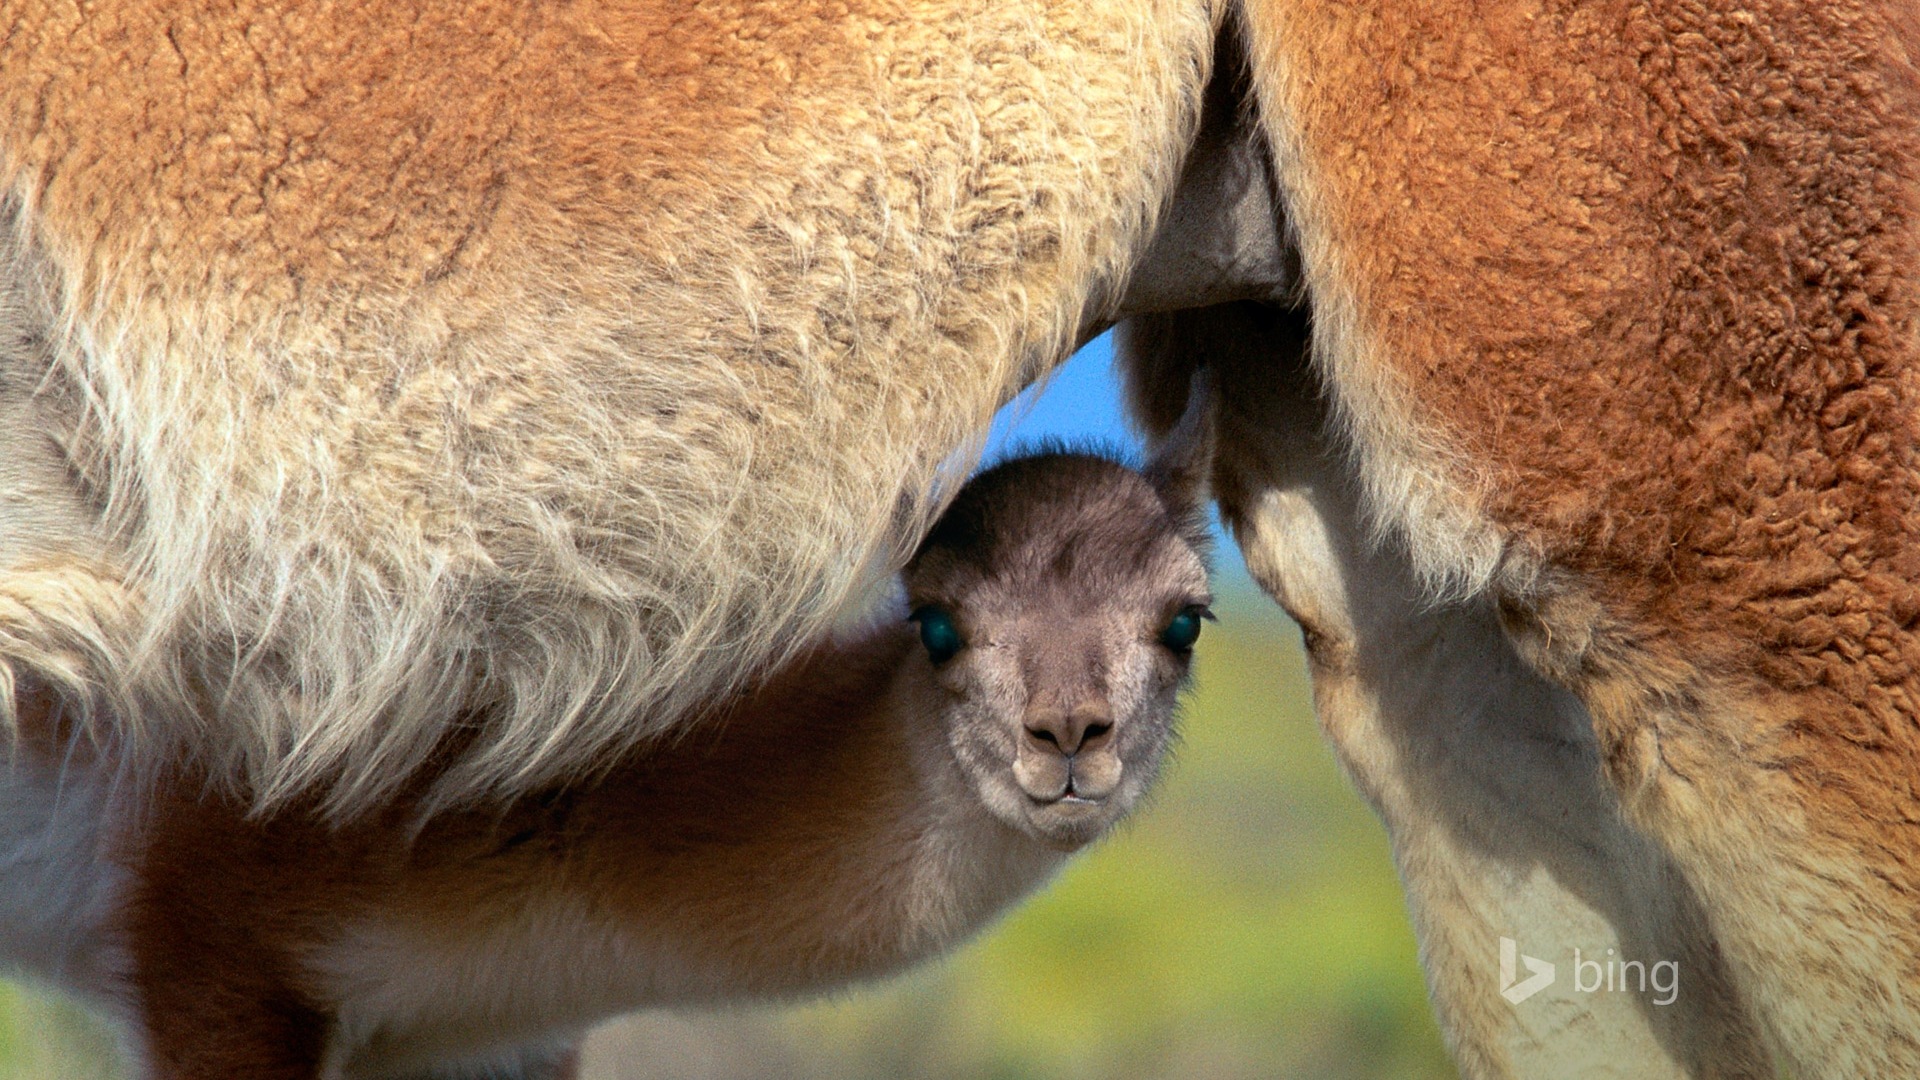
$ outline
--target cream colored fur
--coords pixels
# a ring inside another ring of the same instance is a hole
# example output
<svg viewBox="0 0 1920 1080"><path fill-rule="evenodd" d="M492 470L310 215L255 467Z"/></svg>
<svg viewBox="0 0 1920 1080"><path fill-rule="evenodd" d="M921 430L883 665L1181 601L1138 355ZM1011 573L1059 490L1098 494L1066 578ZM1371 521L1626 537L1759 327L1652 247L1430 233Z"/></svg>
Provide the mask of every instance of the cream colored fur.
<svg viewBox="0 0 1920 1080"><path fill-rule="evenodd" d="M223 43L263 80L200 101L209 124L153 164L175 187L76 182L159 138L118 80L141 67L100 42L133 41L156 70L204 71L173 33L88 34L167 6L130 2L89 12L32 3L0 14L0 169L0 710L23 688L52 687L141 773L193 756L268 809L319 790L338 813L374 805L419 769L450 724L481 721L476 749L436 789L445 804L522 792L692 726L700 704L808 642L902 555L943 498L943 461L973 438L990 410L1091 331L1129 314L1310 294L1318 379L1273 416L1268 381L1226 390L1247 418L1222 457L1223 501L1258 579L1312 631L1322 723L1392 831L1440 1017L1470 1076L1764 1074L1762 1043L1805 1074L1896 1075L1916 1069L1911 899L1845 850L1818 845L1756 730L1785 730L1792 706L1589 650L1607 633L1605 614L1492 521L1489 465L1417 414L1421 389L1383 343L1384 304L1358 291L1397 256L1336 241L1342 133L1308 146L1287 107L1318 74L1285 66L1314 43L1278 3L1247 23L1259 127L1231 108L1195 133L1223 3L1067 4L795 7L726 39L776 89L720 154L684 152L677 171L636 150L613 177L562 159L541 168L509 131L445 189L484 191L445 243L386 245L439 207L439 188L383 173L372 190L298 186L314 162L281 160L211 213L178 161L297 145L308 85L246 31ZM1704 996L1659 1012L1612 998L1538 998L1513 1008L1488 990L1503 928L1529 946L1669 950ZM639 98L593 101L592 123L635 110L658 127L680 82L642 72ZM789 19L815 19L834 44L798 64L776 44ZM1755 24L1729 4L1728 34Z"/></svg>
<svg viewBox="0 0 1920 1080"><path fill-rule="evenodd" d="M408 1076L449 1062L472 1064L513 1053L527 1040L565 1039L610 1016L646 1007L700 1005L745 998L790 997L882 975L958 944L1054 874L1066 855L1007 828L976 801L921 711L909 726L931 734L896 771L903 783L921 788L922 812L895 825L887 837L847 836L836 840L865 863L867 876L855 886L823 877L843 868L835 862L820 865L823 880L789 880L788 898L833 902L858 894L868 906L839 912L841 937L815 945L819 972L735 969L712 961L708 943L687 939L680 927L623 920L593 898L563 893L480 909L480 917L452 926L388 914L350 924L308 958L308 975L340 1012L323 1078ZM903 842L898 850L875 850L876 839Z"/></svg>
<svg viewBox="0 0 1920 1080"><path fill-rule="evenodd" d="M1289 82L1313 76L1284 66L1285 47L1270 38L1289 31L1284 19L1243 20L1249 50L1266 65L1251 91L1258 103L1275 183L1285 192L1283 221L1298 252L1302 293L1313 297L1315 362L1327 373L1326 387L1357 465L1356 477L1364 486L1363 507L1369 542L1403 544L1422 590L1435 598L1460 598L1484 593L1504 567L1517 562L1496 526L1482 513L1483 482L1472 464L1429 424L1419 422L1407 399L1418 388L1402 385L1367 321L1368 298L1354 294L1358 275L1347 272L1348 253L1338 249L1324 220L1332 211L1311 177L1302 169L1283 107Z"/></svg>
<svg viewBox="0 0 1920 1080"><path fill-rule="evenodd" d="M1274 314L1248 325L1223 308L1219 331L1181 342L1198 358L1216 363L1237 345L1260 349L1261 366L1246 364L1222 378L1221 450L1215 473L1224 513L1254 575L1306 629L1320 721L1344 766L1388 826L1442 1026L1466 1075L1476 1077L1771 1076L1695 896L1656 845L1623 823L1601 776L1589 719L1573 696L1543 680L1520 660L1484 599L1435 604L1403 547L1382 541L1359 508L1363 488L1301 357L1275 364ZM1566 961L1571 951L1678 960L1685 992L1663 1007L1644 995L1575 993ZM1518 1006L1501 999L1497 980L1500 936L1561 962L1558 983Z"/></svg>
<svg viewBox="0 0 1920 1080"><path fill-rule="evenodd" d="M1402 547L1379 543L1359 506L1363 487L1343 449L1334 411L1318 398L1291 316L1227 308L1174 337L1126 342L1133 349L1171 351L1217 365L1221 408L1214 482L1223 513L1255 578L1300 621L1307 634L1319 722L1345 768L1388 827L1439 1018L1464 1075L1475 1078L1773 1077L1771 1065L1698 895L1656 844L1620 819L1616 798L1603 779L1590 718L1573 695L1541 678L1516 653L1486 599L1435 604ZM1575 947L1585 956L1676 961L1681 991L1663 1006L1654 994L1577 992L1570 963ZM1500 937L1559 966L1555 983L1519 1004L1500 997Z"/></svg>
<svg viewBox="0 0 1920 1080"><path fill-rule="evenodd" d="M114 799L112 763L53 740L14 749L0 782L0 961L94 1000L116 1016L158 1080L214 1080L272 1066L275 1076L392 1077L491 1067L529 1076L594 1021L639 1007L807 993L892 972L965 939L1117 822L1144 798L1165 754L1192 647L1163 641L1170 620L1195 619L1210 601L1191 485L1204 478L1208 428L1198 408L1180 456L1142 478L1115 463L1058 455L1005 465L952 529L937 530L906 571L906 594L923 624L938 606L966 636L943 655L890 603L867 632L815 651L728 713L726 730L621 765L608 778L507 808L444 816L420 833L407 806L332 830L296 810L263 824L187 780L150 816ZM287 1060L272 1005L288 1000L322 1032L318 1059ZM209 909L246 924L243 935L195 924ZM1026 768L1042 758L1060 765L1058 786L1033 781ZM1097 714L1101 727L1069 732L1065 715ZM201 930L220 943L184 962Z"/></svg>
<svg viewBox="0 0 1920 1080"><path fill-rule="evenodd" d="M547 201L585 176L540 174L507 147L491 161L498 198L455 254L427 267L312 268L260 241L204 268L167 265L167 229L149 230L104 192L99 237L41 204L77 174L35 164L38 142L3 148L8 339L36 342L0 355L16 393L37 381L79 406L59 430L106 553L64 545L0 583L0 672L41 674L105 710L103 728L131 748L164 757L186 749L250 788L263 807L321 788L340 812L374 804L417 767L456 718L483 717L485 734L436 796L447 804L509 793L591 768L619 749L683 729L697 705L812 639L875 572L896 564L930 515L940 467L1001 402L1066 351L1089 303L1133 261L1170 190L1197 119L1218 13L1208 3L1141 0L1091 9L1034 2L921 6L910 20L850 11L823 29L864 36L866 56L843 70L811 69L778 96L780 126L710 175L638 172L660 201L592 203L571 217ZM14 40L67 40L64 80L107 79L118 61L85 71L88 25L48 9L23 18ZM78 128L40 135L91 146L112 135ZM266 89L304 76L266 63Z"/></svg>
<svg viewBox="0 0 1920 1080"><path fill-rule="evenodd" d="M1314 25L1271 3L1248 33L1282 214L1297 243L1313 329L1313 376L1276 384L1272 319L1199 315L1151 338L1157 364L1231 362L1245 374L1222 387L1226 413L1219 493L1256 578L1308 628L1322 725L1391 830L1440 1020L1468 1076L1771 1075L1881 1077L1920 1071L1914 1000L1920 989L1912 865L1911 671L1899 654L1899 620L1858 599L1826 649L1843 692L1823 699L1787 677L1770 693L1758 671L1710 658L1714 618L1654 630L1626 625L1616 583L1610 611L1579 581L1489 520L1493 499L1544 504L1531 536L1572 549L1592 537L1556 514L1584 497L1600 505L1593 532L1662 512L1739 515L1737 498L1691 479L1664 504L1616 505L1626 487L1575 496L1518 483L1494 492L1489 462L1523 444L1519 429L1542 420L1527 385L1534 346L1551 340L1579 352L1583 332L1518 327L1511 352L1468 352L1451 372L1434 356L1389 353L1373 323L1432 323L1415 296L1362 296L1398 276L1435 286L1446 226L1427 216L1430 251L1399 252L1334 227L1353 194L1319 186L1379 181L1374 209L1418 215L1423 184L1456 181L1473 167L1424 159L1403 175L1340 130L1319 132L1317 170L1306 167L1290 105L1329 73L1287 68L1333 25L1365 42L1369 15L1348 5L1324 5ZM1567 991L1569 948L1672 959L1700 977L1684 1010ZM1457 285L1524 324L1534 313L1502 289L1522 283L1580 306L1582 283L1501 265L1522 243L1493 226L1484 283L1460 266ZM1432 424L1416 422L1425 370L1488 413L1468 453ZM1560 984L1521 1004L1500 998L1497 937L1560 959ZM1591 449L1633 435L1634 415L1589 428L1575 401L1559 400L1532 445L1546 471L1555 467L1554 425ZM1798 535L1897 550L1903 522L1822 509ZM1838 473L1885 477L1889 505L1911 507L1898 482L1912 466L1896 433ZM1728 316L1733 369L1764 353L1765 315ZM1474 87L1475 46L1394 59L1414 82L1457 61ZM1662 582L1657 558L1641 580L1685 606L1721 595L1712 577ZM1500 222L1527 219L1546 173L1519 171ZM1136 382L1134 400L1150 417L1163 411L1182 374ZM1889 191L1912 179L1888 160L1856 168ZM1663 360L1625 370L1686 399ZM1902 364L1843 339L1836 364ZM1913 341L1898 288L1884 306L1903 350ZM1708 424L1688 452L1709 460L1730 445ZM1792 562L1748 555L1747 573L1789 578ZM1602 230L1622 224L1591 203L1567 213ZM1702 211L1739 217L1748 209L1707 190ZM1468 92L1462 123L1504 114ZM1848 224L1833 245L1843 252L1873 230ZM1475 402L1474 363L1498 366ZM1372 79L1371 63L1349 51L1349 76ZM1306 431L1320 448L1302 460L1290 439ZM1875 132L1895 149L1907 115ZM1794 355L1790 373L1819 372L1824 361ZM1681 276L1671 295L1714 290ZM1589 377L1597 403L1610 395L1605 377ZM1446 122L1428 114L1400 135ZM1538 358L1543 383L1561 360ZM1898 60L1873 77L1901 79Z"/></svg>

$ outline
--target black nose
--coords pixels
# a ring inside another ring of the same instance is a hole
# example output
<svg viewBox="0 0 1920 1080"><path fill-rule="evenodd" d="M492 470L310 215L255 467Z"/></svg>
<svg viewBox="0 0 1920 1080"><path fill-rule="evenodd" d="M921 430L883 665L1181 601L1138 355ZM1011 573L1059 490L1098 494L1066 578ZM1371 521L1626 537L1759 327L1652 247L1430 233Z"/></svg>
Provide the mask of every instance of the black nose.
<svg viewBox="0 0 1920 1080"><path fill-rule="evenodd" d="M1088 700L1066 708L1050 705L1030 708L1025 716L1024 725L1029 737L1043 747L1049 747L1064 755L1070 756L1082 750L1097 746L1111 733L1113 725L1111 708L1105 700Z"/></svg>

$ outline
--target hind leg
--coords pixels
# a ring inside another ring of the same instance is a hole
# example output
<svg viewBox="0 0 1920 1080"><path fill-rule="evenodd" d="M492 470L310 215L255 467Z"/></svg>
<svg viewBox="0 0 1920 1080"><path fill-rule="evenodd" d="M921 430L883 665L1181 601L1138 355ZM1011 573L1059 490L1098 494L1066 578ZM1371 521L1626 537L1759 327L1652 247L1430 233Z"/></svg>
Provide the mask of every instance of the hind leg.
<svg viewBox="0 0 1920 1080"><path fill-rule="evenodd" d="M1350 462L1336 446L1322 400L1302 359L1304 329L1296 318L1245 306L1184 314L1133 329L1136 392L1185 386L1182 366L1203 360L1214 367L1220 402L1215 490L1255 579L1299 621L1307 634L1320 725L1348 773L1386 823L1441 1027L1466 1077L1772 1077L1743 998L1722 958L1700 901L1661 846L1623 822L1617 798L1603 777L1594 726L1579 700L1538 675L1516 653L1487 601L1437 607L1425 600L1406 558L1369 540L1356 500ZM1583 991L1573 956L1673 962L1662 980L1637 994ZM1556 978L1518 1001L1502 994L1502 937L1515 941L1515 951L1556 964ZM1678 971L1676 993L1660 992L1668 971Z"/></svg>

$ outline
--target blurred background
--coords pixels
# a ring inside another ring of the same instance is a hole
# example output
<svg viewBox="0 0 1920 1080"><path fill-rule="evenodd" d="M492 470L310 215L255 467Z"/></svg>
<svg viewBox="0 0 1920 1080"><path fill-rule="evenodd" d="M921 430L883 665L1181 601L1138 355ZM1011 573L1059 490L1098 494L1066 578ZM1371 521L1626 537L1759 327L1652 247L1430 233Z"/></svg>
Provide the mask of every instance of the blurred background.
<svg viewBox="0 0 1920 1080"><path fill-rule="evenodd" d="M1428 1008L1410 930L1382 829L1345 780L1315 726L1297 628L1248 581L1230 542L1218 546L1217 614L1196 649L1196 683L1183 708L1182 742L1152 801L1115 835L1073 862L1053 884L950 958L892 981L797 1005L644 1014L605 1025L588 1041L586 1080L856 1080L907 1077L1025 1080L1306 1078L1404 1080L1453 1077ZM71 1080L122 1075L110 1039L94 1021L70 1006L29 989L0 985L0 1080ZM988 456L1025 440L1050 436L1138 446L1125 427L1104 337L1085 348L1049 382L1008 405L995 425Z"/></svg>

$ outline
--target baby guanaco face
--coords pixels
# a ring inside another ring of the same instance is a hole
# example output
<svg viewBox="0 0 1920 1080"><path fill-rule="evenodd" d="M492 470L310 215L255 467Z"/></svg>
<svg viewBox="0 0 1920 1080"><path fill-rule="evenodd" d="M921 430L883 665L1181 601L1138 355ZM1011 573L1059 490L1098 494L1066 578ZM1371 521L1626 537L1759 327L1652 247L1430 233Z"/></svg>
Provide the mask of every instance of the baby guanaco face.
<svg viewBox="0 0 1920 1080"><path fill-rule="evenodd" d="M932 677L944 694L943 720L959 768L995 817L1059 849L1075 849L1100 835L1138 802L1155 776L1171 735L1177 694L1188 675L1191 654L1211 602L1197 513L1162 494L1141 474L1106 459L1080 454L1047 454L1010 461L972 480L937 524L904 573L909 602Z"/></svg>

